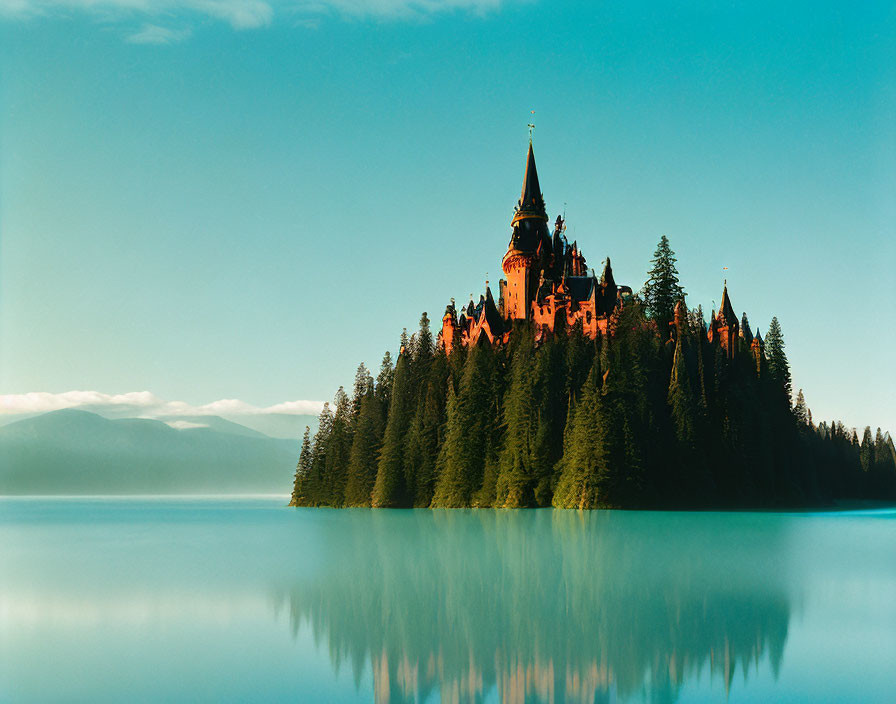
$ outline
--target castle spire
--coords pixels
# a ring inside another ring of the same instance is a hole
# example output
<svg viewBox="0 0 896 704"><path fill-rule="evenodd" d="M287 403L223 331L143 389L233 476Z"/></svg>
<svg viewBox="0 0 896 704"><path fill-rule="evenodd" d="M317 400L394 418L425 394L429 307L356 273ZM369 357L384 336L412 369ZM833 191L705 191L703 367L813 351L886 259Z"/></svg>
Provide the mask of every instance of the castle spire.
<svg viewBox="0 0 896 704"><path fill-rule="evenodd" d="M548 218L546 213L544 200L540 188L532 143L529 142L526 168L521 195L511 225L514 225L521 220L528 219L538 219L547 222Z"/></svg>
<svg viewBox="0 0 896 704"><path fill-rule="evenodd" d="M729 298L727 290L727 281L725 281L723 291L722 302L719 309L719 313L717 317L722 319L729 325L738 325L738 319L734 311Z"/></svg>

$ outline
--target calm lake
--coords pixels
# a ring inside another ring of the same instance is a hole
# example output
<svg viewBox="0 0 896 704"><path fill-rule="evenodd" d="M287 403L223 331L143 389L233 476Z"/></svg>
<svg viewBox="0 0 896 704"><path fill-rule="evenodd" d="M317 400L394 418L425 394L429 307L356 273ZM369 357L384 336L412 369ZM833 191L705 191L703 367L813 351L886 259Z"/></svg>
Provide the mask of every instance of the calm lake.
<svg viewBox="0 0 896 704"><path fill-rule="evenodd" d="M522 511L398 511L287 509L281 497L228 499L0 499L0 702L245 701L404 702L776 702L896 702L896 510L816 513L709 513Z"/></svg>

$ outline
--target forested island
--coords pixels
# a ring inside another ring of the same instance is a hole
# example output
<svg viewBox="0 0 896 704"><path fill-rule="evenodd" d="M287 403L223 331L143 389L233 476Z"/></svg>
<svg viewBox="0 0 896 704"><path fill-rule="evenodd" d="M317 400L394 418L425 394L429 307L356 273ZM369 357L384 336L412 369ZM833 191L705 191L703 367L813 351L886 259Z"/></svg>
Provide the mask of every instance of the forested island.
<svg viewBox="0 0 896 704"><path fill-rule="evenodd" d="M325 404L315 436L305 429L291 500L291 506L376 507L435 507L685 508L825 505L841 499L896 499L896 451L890 434L865 428L862 437L839 421L814 423L801 389L794 400L783 333L777 318L772 319L764 338L752 332L746 313L736 316L725 285L721 304L707 322L701 306L688 310L670 242L662 236L639 294L616 284L608 258L599 277L589 270L577 242L567 243L563 217L558 217L551 235L530 141L521 196L515 208L497 304L487 283L484 295L457 311L452 298L435 340L425 312L414 335L403 332L395 364L387 351L375 380L363 363L357 370L351 397L340 386L332 406Z"/></svg>
<svg viewBox="0 0 896 704"><path fill-rule="evenodd" d="M774 318L761 345L737 337L738 351L730 358L721 346L709 342L702 308L685 311L671 250L665 238L658 247L650 277L642 292L615 312L611 334L587 338L579 325L547 335L537 343L532 323L515 322L508 345L497 349L483 341L468 348L457 346L449 353L435 344L426 312L412 337L403 332L396 363L387 351L375 380L362 363L357 372L351 397L340 386L333 404L324 407L316 435L305 432L290 505L298 506L448 507L685 508L820 505L839 499L896 499L896 453L890 434L865 428L862 437L839 421L814 423L801 391L791 403L791 378L781 327ZM666 326L675 330L667 340L659 334ZM745 315L739 329L750 330Z"/></svg>

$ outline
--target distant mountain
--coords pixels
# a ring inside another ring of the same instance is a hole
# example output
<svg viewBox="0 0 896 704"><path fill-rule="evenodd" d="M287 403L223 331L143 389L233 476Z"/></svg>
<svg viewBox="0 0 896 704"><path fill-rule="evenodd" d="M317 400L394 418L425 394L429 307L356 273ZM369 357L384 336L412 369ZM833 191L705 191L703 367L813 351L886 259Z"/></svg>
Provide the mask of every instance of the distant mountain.
<svg viewBox="0 0 896 704"><path fill-rule="evenodd" d="M244 414L224 414L224 416L208 416L204 415L192 416L176 415L160 416L159 418L175 428L186 427L183 423L193 423L207 426L215 430L245 434L252 431L269 437L293 440L297 442L301 440L305 426L310 426L312 432L316 432L319 417L312 415L301 415L278 413ZM89 412L111 420L136 417L144 410L137 407L114 407L99 405L87 405L72 409ZM20 414L0 414L0 427L42 415L42 413L22 413ZM238 427L239 431L225 424L229 423Z"/></svg>
<svg viewBox="0 0 896 704"><path fill-rule="evenodd" d="M22 420L0 427L0 494L120 494L143 493L282 493L290 484L295 468L298 445L296 440L277 439L215 416L179 417L165 421L141 419L108 419L86 411L65 409Z"/></svg>

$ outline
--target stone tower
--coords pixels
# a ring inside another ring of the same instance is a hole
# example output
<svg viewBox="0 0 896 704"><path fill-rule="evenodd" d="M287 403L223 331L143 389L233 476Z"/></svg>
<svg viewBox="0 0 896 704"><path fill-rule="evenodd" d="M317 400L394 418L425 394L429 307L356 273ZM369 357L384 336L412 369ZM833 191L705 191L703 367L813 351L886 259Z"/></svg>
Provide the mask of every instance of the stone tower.
<svg viewBox="0 0 896 704"><path fill-rule="evenodd" d="M521 195L511 222L512 233L507 252L502 259L502 268L507 278L500 283L500 297L503 301L503 316L509 320L527 320L530 316L530 310L541 271L550 264L551 240L547 225L548 220L538 178L533 149L531 141L528 150L526 169Z"/></svg>

